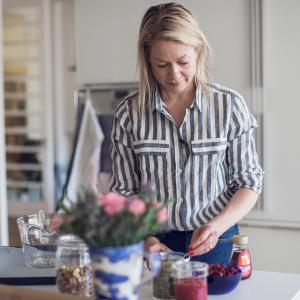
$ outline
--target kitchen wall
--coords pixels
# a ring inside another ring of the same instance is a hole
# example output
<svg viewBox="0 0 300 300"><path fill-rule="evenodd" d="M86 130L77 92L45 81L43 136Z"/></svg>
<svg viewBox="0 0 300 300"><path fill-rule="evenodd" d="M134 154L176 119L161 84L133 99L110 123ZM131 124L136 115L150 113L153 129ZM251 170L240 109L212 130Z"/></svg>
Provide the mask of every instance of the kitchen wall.
<svg viewBox="0 0 300 300"><path fill-rule="evenodd" d="M300 246L299 229L268 228L249 226L251 227L240 226L240 232L249 236L249 246L251 253L254 268L257 270L265 270L277 272L283 272L300 273L300 263L299 256Z"/></svg>
<svg viewBox="0 0 300 300"><path fill-rule="evenodd" d="M248 234L254 267L259 270L263 270L300 273L300 262L298 255L300 246L299 217L300 202L297 190L298 172L300 165L298 154L300 146L299 139L292 138L300 131L299 122L294 122L292 127L289 123L289 116L296 118L300 102L292 88L285 87L297 86L299 63L296 53L300 53L300 37L295 32L300 28L299 19L296 12L300 11L300 2L296 0L283 1L277 0L246 0L202 1L178 1L189 7L196 15L213 48L214 54L212 69L215 80L223 84L233 87L242 93L251 109L255 108L253 100L253 79L255 75L252 36L255 31L251 22L251 8L262 3L262 43L264 47L261 59L262 63L262 80L264 80L264 104L265 113L259 125L264 126L264 163L265 175L264 210L253 212L246 218L244 224L250 224L250 226L241 225L241 233ZM109 2L94 0L88 2L76 0L76 23L77 77L79 83L131 81L136 80L136 46L138 27L143 13L150 5L167 1L145 1L131 0L126 2L114 0ZM281 137L285 136L289 137L284 142L286 147L281 146ZM287 112L283 114L283 105L289 106ZM292 187L288 182L294 182Z"/></svg>
<svg viewBox="0 0 300 300"><path fill-rule="evenodd" d="M298 87L299 53L300 38L296 31L300 28L298 15L300 2L296 0L281 1L276 0L261 1L270 8L266 16L267 27L273 29L265 38L267 69L267 91L274 91L269 95L268 112L270 132L265 133L266 149L264 159L269 161L269 167L266 171L267 190L265 212L272 211L272 204L281 202L282 206L277 206L275 210L284 212L287 220L290 212L295 222L287 225L297 228L297 216L299 219L299 210L295 204L300 203L297 190L299 175L297 171L299 167L299 139L293 137L299 133L299 122L295 121L290 126L289 117L297 118L299 99L295 94L293 87ZM75 27L67 29L69 40L72 40L73 29L75 29L76 45L69 55L65 55L69 60L63 67L74 70L72 59L77 51L77 78L79 84L96 82L129 81L135 80L135 64L136 50L134 45L141 16L148 6L161 1L141 1L137 0L119 1L90 0L84 1L76 0ZM219 82L237 88L247 99L250 106L252 75L250 71L251 67L250 16L250 0L212 0L180 1L194 11L206 33L214 51L214 78ZM255 223L250 226L241 226L241 232L249 235L251 251L255 269L262 270L293 272L300 273L300 261L298 257L300 245L300 233L298 229L262 227L264 217L262 213ZM69 108L66 120L67 135L73 126L69 113L74 110L70 89L61 99L65 98L66 112ZM0 179L1 191L0 197L2 222L6 217L6 207L4 191L5 182ZM0 168L4 173L4 143L0 143ZM5 225L0 225L2 233L0 239L5 245L7 239ZM282 136L287 147L282 150L280 141ZM290 107L280 121L284 106ZM0 90L0 103L3 107L2 88ZM1 132L3 132L3 117L0 115ZM275 220L272 222L278 226L287 226ZM73 19L70 15L71 6L67 17L62 20ZM276 93L274 85L281 88L280 93ZM284 166L284 174L280 171ZM293 205L290 209L289 200ZM287 165L281 165L287 160ZM60 7L56 6L57 13ZM271 103L277 104L274 108ZM72 0L68 0L68 6Z"/></svg>
<svg viewBox="0 0 300 300"><path fill-rule="evenodd" d="M143 1L135 0L123 1L113 0L109 1L99 0L89 0L88 2L76 0L76 36L77 76L79 84L87 83L137 81L136 70L137 42L139 26L142 17L149 6L168 1L151 0ZM213 49L213 60L212 69L213 79L225 85L236 88L248 100L252 98L251 83L251 48L250 25L250 0L229 0L225 1L213 0L199 0L197 1L178 1L188 6L195 14Z"/></svg>
<svg viewBox="0 0 300 300"><path fill-rule="evenodd" d="M260 221L255 223L262 225L269 224L274 228L244 227L244 231L249 234L252 246L255 263L259 269L277 270L300 273L299 247L300 249L299 215L300 207L299 194L300 144L299 139L294 137L299 136L300 126L299 117L300 105L298 89L300 62L299 56L300 50L300 38L299 34L300 22L299 16L300 2L296 0L283 1L279 0L269 0L263 1L264 7L264 26L263 30L264 38L263 56L264 107L264 161L265 179L264 210L259 217ZM287 227L285 229L279 229L275 226ZM288 226L296 228L289 230Z"/></svg>
<svg viewBox="0 0 300 300"><path fill-rule="evenodd" d="M264 138L266 146L264 158L266 174L265 211L255 218L249 217L251 226L241 226L241 233L249 234L249 243L255 269L263 270L300 273L300 261L298 257L300 245L300 229L291 229L287 227L298 227L300 222L299 211L300 202L297 189L300 165L298 154L300 149L299 139L293 138L299 134L299 122L297 116L300 101L293 88L298 86L299 71L300 36L296 32L300 26L297 14L300 10L300 2L296 0L265 0L261 2L267 7L268 14L264 15L267 29L264 39L265 47L265 84L269 101L266 106L268 112ZM138 26L141 16L149 5L165 1L142 1L138 0L118 1L91 0L87 1L75 0L75 26L77 77L78 84L129 81L136 80L136 45ZM238 89L248 100L248 104L252 106L252 72L250 6L255 0L201 0L197 1L179 1L193 10L198 18L214 50L214 61L213 70L214 78L219 82ZM68 94L67 99L66 111L71 111L75 108ZM1 221L5 218L1 207ZM65 125L69 129L73 127L71 123ZM282 147L283 135L286 147ZM290 215L292 223L287 224ZM291 117L295 120L291 125L290 121ZM1 159L0 168L4 170ZM0 193L0 202L4 194ZM284 113L284 106L289 108ZM0 226L1 233L5 228ZM284 220L278 220L284 215ZM0 179L0 184L5 184Z"/></svg>

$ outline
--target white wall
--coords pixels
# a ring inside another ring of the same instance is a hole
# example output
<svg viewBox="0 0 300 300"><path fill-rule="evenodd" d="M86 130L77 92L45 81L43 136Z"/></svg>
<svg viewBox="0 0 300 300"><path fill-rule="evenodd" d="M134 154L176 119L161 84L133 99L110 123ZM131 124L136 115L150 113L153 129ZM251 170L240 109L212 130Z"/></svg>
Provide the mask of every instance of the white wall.
<svg viewBox="0 0 300 300"><path fill-rule="evenodd" d="M277 272L300 273L300 262L299 258L300 248L300 234L298 229L288 229L270 228L250 227L240 226L240 232L249 236L249 247L251 254L254 269L259 270L264 270Z"/></svg>
<svg viewBox="0 0 300 300"><path fill-rule="evenodd" d="M299 195L300 165L300 141L299 137L300 127L299 116L300 108L299 85L299 79L300 61L299 57L300 49L300 20L299 16L300 8L300 2L296 0L280 1L282 0L268 0L266 3L266 35L264 88L265 86L265 118L266 132L264 141L266 148L266 185L268 205L267 209L272 218L288 221L292 223L300 223L300 199Z"/></svg>
<svg viewBox="0 0 300 300"><path fill-rule="evenodd" d="M300 51L300 37L299 33L300 23L299 15L300 9L300 2L296 0L283 1L279 0L265 0L264 31L264 118L264 135L265 189L265 211L257 216L261 219L260 223L273 223L274 225L299 227L296 230L289 229L246 227L242 228L243 232L249 234L254 262L254 266L258 269L300 273L300 262L299 258L300 244L300 234L299 229L300 217L299 180L300 160L299 156L300 150L300 141L298 137L300 130L299 114L300 110L300 100L298 91L300 63L299 55Z"/></svg>
<svg viewBox="0 0 300 300"><path fill-rule="evenodd" d="M76 43L78 76L78 83L120 82L137 81L136 70L137 42L139 26L144 12L152 5L170 1L150 0L146 1L134 0L123 1L115 0L94 0L84 1L76 0ZM212 46L214 56L213 71L213 76L219 83L233 87L243 94L246 99L251 99L251 47L250 24L250 0L228 0L224 1L212 0L183 1L179 2L187 6L196 16L203 30Z"/></svg>

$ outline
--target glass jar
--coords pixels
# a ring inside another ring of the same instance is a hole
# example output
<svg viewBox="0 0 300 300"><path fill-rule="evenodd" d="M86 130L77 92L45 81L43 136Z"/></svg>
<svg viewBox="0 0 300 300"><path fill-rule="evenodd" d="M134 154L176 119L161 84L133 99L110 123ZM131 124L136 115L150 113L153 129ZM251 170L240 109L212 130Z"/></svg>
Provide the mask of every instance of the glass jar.
<svg viewBox="0 0 300 300"><path fill-rule="evenodd" d="M153 279L153 297L157 299L174 299L174 295L175 293L174 288L173 265L175 262L187 260L184 258L185 253L177 252L158 252L153 255L158 256L160 263L160 271L158 275Z"/></svg>
<svg viewBox="0 0 300 300"><path fill-rule="evenodd" d="M249 248L248 247L248 236L244 235L234 235L232 240L233 242L233 249L230 264L241 269L242 273L242 279L246 279L250 277L251 275L252 270L252 266Z"/></svg>
<svg viewBox="0 0 300 300"><path fill-rule="evenodd" d="M208 291L207 282L208 268L208 264L202 262L194 261L182 261L176 262L173 266L173 271L175 291L175 300L185 300L187 299L192 300L207 300Z"/></svg>
<svg viewBox="0 0 300 300"><path fill-rule="evenodd" d="M88 297L93 295L93 275L88 247L86 245L82 240L77 237L73 235L66 235L59 238L57 245L56 260L56 285L59 292L64 293L75 295L86 296Z"/></svg>

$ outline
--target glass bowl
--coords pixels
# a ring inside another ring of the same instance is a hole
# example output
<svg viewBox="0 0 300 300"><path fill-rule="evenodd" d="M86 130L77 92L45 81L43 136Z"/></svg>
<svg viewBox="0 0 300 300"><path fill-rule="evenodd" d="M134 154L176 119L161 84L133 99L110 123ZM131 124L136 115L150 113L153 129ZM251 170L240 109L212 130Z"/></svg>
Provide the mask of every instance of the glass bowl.
<svg viewBox="0 0 300 300"><path fill-rule="evenodd" d="M58 235L56 231L52 227L53 221L55 214L47 214L43 211L39 211L38 213L30 215L22 216L18 217L17 220L24 258L24 262L26 266L40 268L53 268L55 265L56 246L56 242Z"/></svg>

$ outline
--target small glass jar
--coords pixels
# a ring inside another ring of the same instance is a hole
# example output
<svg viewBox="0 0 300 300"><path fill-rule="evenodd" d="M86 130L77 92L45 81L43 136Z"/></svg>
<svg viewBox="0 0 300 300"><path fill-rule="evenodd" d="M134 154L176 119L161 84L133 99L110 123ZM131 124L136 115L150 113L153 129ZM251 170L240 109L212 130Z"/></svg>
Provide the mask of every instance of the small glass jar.
<svg viewBox="0 0 300 300"><path fill-rule="evenodd" d="M194 300L207 300L208 291L207 282L208 268L208 264L202 262L194 261L178 261L173 266L173 271L175 291L175 300L187 300L185 299Z"/></svg>
<svg viewBox="0 0 300 300"><path fill-rule="evenodd" d="M159 257L160 263L160 271L157 276L153 278L153 297L156 299L174 299L174 292L175 294L174 288L173 265L176 262L180 261L184 261L185 253L177 252L160 252L153 254Z"/></svg>
<svg viewBox="0 0 300 300"><path fill-rule="evenodd" d="M56 285L59 292L69 294L89 297L93 295L94 288L93 287L93 275L88 247L86 245L82 240L77 237L73 235L65 235L60 237L57 243L56 262Z"/></svg>

